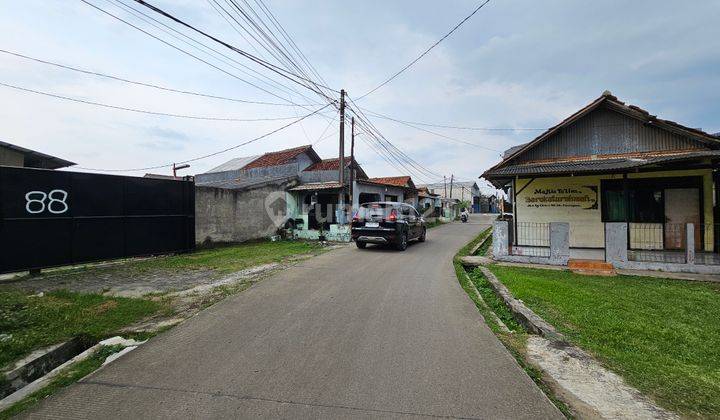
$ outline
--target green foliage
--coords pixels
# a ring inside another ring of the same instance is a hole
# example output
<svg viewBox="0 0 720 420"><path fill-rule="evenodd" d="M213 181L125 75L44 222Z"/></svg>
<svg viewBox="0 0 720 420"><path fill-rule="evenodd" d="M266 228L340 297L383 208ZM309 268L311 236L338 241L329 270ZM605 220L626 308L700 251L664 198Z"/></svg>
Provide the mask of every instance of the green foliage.
<svg viewBox="0 0 720 420"><path fill-rule="evenodd" d="M491 269L516 297L557 328L571 341L595 355L598 359L633 385L666 407L688 416L720 417L720 294L720 284L627 276L607 277L585 276L563 271L495 266Z"/></svg>
<svg viewBox="0 0 720 420"><path fill-rule="evenodd" d="M197 252L130 262L124 265L122 269L149 270L159 269L176 270L210 269L227 273L241 270L252 266L281 261L293 255L321 252L323 248L317 242L295 241L264 241L260 242L252 242L197 251Z"/></svg>
<svg viewBox="0 0 720 420"><path fill-rule="evenodd" d="M77 336L85 336L96 340L109 336L125 326L158 312L163 309L163 305L157 302L141 299L107 297L95 294L87 294L59 291L48 293L43 296L35 296L17 291L0 291L0 331L11 335L11 339L0 342L0 366L4 366L36 349L62 342Z"/></svg>
<svg viewBox="0 0 720 420"><path fill-rule="evenodd" d="M8 419L33 406L43 399L51 395L59 390L76 382L99 368L108 356L125 348L119 344L113 346L103 346L94 354L88 358L74 364L59 374L45 387L31 394L27 397L9 407L0 413L0 420Z"/></svg>

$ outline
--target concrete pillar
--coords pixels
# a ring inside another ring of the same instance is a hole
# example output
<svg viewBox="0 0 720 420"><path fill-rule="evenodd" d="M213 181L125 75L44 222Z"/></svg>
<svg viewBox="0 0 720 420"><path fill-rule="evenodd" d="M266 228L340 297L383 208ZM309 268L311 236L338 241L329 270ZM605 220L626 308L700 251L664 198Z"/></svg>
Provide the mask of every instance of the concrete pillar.
<svg viewBox="0 0 720 420"><path fill-rule="evenodd" d="M569 259L569 241L570 225L566 222L551 222L549 227L550 231L549 233L550 243L550 259L551 263L562 264L566 264Z"/></svg>
<svg viewBox="0 0 720 420"><path fill-rule="evenodd" d="M693 223L686 223L686 264L695 264L695 234L694 228L695 228Z"/></svg>
<svg viewBox="0 0 720 420"><path fill-rule="evenodd" d="M624 263L628 261L628 227L627 223L607 222L609 223L605 223L605 246L606 262L612 263L617 262Z"/></svg>
<svg viewBox="0 0 720 420"><path fill-rule="evenodd" d="M504 256L508 255L509 247L509 242L508 221L494 221L493 226L493 256L497 257L500 256Z"/></svg>

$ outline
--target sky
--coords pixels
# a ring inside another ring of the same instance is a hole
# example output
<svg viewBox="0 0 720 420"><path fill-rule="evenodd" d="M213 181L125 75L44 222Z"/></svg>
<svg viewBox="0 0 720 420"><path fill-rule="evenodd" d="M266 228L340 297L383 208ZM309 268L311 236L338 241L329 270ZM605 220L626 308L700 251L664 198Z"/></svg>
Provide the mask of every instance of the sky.
<svg viewBox="0 0 720 420"><path fill-rule="evenodd" d="M518 129L510 131L484 131L423 127L444 137L366 114L383 135L424 169L423 174L411 174L417 184L453 176L461 180L474 180L499 160L502 150L531 140L546 129L609 90L624 102L637 105L660 117L713 133L720 132L720 0L690 1L524 1L492 0L459 29L399 77L356 104L363 109L403 120L454 126ZM157 112L236 119L276 119L268 121L208 121L136 113L76 103L0 86L0 140L61 157L79 164L73 170L121 170L171 164L230 148L274 130L318 108L251 104L173 93L69 71L0 53L0 83L90 101ZM319 96L287 80L275 78L303 95L239 74L240 65L252 65L247 59L208 40L202 41L226 55L222 63L164 34L126 11L116 0L87 0L102 8L270 91L271 95L174 49L78 0L28 0L2 3L0 49L127 79L207 94L264 102L307 104L319 101ZM359 98L419 55L480 4L476 1L336 1L264 0L268 6L330 88L347 90L350 99ZM338 156L338 120L315 115L265 138L218 155L195 161L182 174L202 173L230 159L312 143L321 158ZM212 6L210 0L153 0L156 5L236 47L271 60L266 51L242 37ZM387 162L360 134L356 142L356 158L371 177L403 175L410 171ZM149 170L114 172L119 174L172 173L168 167ZM269 70L254 66L265 77L273 75Z"/></svg>

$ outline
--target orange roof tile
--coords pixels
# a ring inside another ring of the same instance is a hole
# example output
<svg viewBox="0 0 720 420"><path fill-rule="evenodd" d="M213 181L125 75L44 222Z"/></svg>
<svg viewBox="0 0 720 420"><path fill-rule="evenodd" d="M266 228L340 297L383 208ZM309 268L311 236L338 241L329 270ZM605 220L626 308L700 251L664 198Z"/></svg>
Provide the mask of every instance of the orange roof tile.
<svg viewBox="0 0 720 420"><path fill-rule="evenodd" d="M279 151L266 153L261 156L250 163L243 167L243 169L249 169L273 166L287 164L295 157L302 153L312 149L311 145L302 146Z"/></svg>

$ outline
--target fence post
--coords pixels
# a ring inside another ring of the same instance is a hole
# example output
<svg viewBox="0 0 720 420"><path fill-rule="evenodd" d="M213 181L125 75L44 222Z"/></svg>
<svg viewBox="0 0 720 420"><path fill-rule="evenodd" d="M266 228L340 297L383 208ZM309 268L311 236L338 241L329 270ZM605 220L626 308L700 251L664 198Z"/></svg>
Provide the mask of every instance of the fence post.
<svg viewBox="0 0 720 420"><path fill-rule="evenodd" d="M628 260L628 227L627 223L607 222L605 225L605 250L606 262L613 263L626 263Z"/></svg>
<svg viewBox="0 0 720 420"><path fill-rule="evenodd" d="M695 264L695 238L694 223L687 223L686 226L686 264Z"/></svg>
<svg viewBox="0 0 720 420"><path fill-rule="evenodd" d="M566 265L569 259L569 237L570 225L566 222L552 222L549 224L550 254L550 263Z"/></svg>
<svg viewBox="0 0 720 420"><path fill-rule="evenodd" d="M509 246L508 225L508 221L494 221L493 226L493 255L495 258L508 255Z"/></svg>

